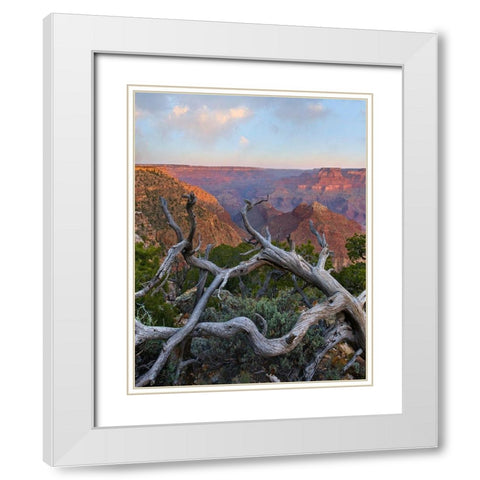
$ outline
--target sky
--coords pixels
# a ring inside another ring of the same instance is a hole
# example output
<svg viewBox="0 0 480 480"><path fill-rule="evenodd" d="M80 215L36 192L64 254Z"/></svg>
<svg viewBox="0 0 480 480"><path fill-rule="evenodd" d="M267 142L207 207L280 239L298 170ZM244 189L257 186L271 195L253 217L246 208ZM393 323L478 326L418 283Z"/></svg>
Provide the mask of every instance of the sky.
<svg viewBox="0 0 480 480"><path fill-rule="evenodd" d="M135 160L137 164L175 164L217 166L239 166L275 168L366 167L366 101L360 99L300 98L264 96L135 92Z"/></svg>

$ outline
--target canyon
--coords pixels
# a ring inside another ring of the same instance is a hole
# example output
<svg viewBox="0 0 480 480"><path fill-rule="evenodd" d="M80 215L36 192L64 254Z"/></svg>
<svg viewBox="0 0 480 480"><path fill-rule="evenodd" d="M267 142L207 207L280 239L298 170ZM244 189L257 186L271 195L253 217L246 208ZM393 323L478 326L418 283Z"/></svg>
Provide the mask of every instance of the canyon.
<svg viewBox="0 0 480 480"><path fill-rule="evenodd" d="M137 165L135 169L135 191L136 239L148 245L163 245L168 247L175 243L175 234L168 226L159 205L160 196L166 197L171 212L181 228L188 229L184 200L181 196L193 191L197 197L196 211L198 226L197 231L201 233L203 249L209 243L237 246L246 236L239 212L244 204L244 199L253 200L269 196L269 201L256 206L248 215L253 227L265 234L267 227L275 241L285 241L288 235L298 245L310 241L319 249L309 228L309 220L313 222L318 231L325 233L330 248L334 253L332 259L334 268L338 270L349 264L344 241L356 233L364 233L366 221L366 169L325 168L308 170L292 169L269 169L246 167L217 167L174 165Z"/></svg>
<svg viewBox="0 0 480 480"><path fill-rule="evenodd" d="M195 210L198 225L197 230L201 235L201 239L204 249L208 243L236 246L241 243L244 232L232 221L230 216L213 195L196 186L180 182L166 173L161 168L137 166L135 170L135 227L136 241L140 241L146 245L160 245L168 247L176 243L176 235L168 225L160 204L160 196L167 200L169 209L178 224L184 231L188 231L189 225L185 209L185 199L181 196L194 192L197 198Z"/></svg>
<svg viewBox="0 0 480 480"><path fill-rule="evenodd" d="M215 167L176 165L163 165L158 167L179 180L198 186L215 196L223 207L228 211L236 223L240 223L239 211L243 205L243 198L251 200L269 195L270 205L281 212L289 212L302 203L318 202L326 206L332 211L343 215L365 226L366 222L366 169L357 168L335 168L331 167L305 170L297 169L271 169L247 167Z"/></svg>

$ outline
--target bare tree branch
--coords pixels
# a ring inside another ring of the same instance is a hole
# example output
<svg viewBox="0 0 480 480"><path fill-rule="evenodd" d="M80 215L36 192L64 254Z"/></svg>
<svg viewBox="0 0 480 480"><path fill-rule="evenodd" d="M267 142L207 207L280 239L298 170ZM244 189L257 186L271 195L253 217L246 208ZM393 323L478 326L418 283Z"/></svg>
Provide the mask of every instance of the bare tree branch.
<svg viewBox="0 0 480 480"><path fill-rule="evenodd" d="M270 243L270 242L251 226L250 222L249 222L247 214L253 207L269 200L269 195L266 199L262 199L254 203L244 199L245 204L241 211L242 219L246 230L252 237L254 239L264 247Z"/></svg>
<svg viewBox="0 0 480 480"><path fill-rule="evenodd" d="M270 382L272 382L277 383L282 381L275 375L266 373L266 377L268 378Z"/></svg>
<svg viewBox="0 0 480 480"><path fill-rule="evenodd" d="M365 305L367 298L367 292L365 289L359 296L358 294L357 300L362 307Z"/></svg>
<svg viewBox="0 0 480 480"><path fill-rule="evenodd" d="M354 364L357 359L363 352L363 350L362 349L358 349L353 355L352 357L344 367L342 371L344 372L342 373L346 373L350 367Z"/></svg>
<svg viewBox="0 0 480 480"><path fill-rule="evenodd" d="M262 326L262 328L258 330L261 332L261 334L265 336L267 334L268 326L267 322L260 314L256 313L255 312L255 317L259 320Z"/></svg>
<svg viewBox="0 0 480 480"><path fill-rule="evenodd" d="M200 251L202 244L201 234L200 236L199 234L198 238L198 242L197 246L193 251L194 254Z"/></svg>
<svg viewBox="0 0 480 480"><path fill-rule="evenodd" d="M177 367L174 383L172 384L176 385L178 384L178 380L183 370L189 365L199 363L199 360L195 358L191 358L191 359L180 361Z"/></svg>
<svg viewBox="0 0 480 480"><path fill-rule="evenodd" d="M324 233L320 234L314 226L314 225L311 219L309 223L310 230L316 237L319 244L322 249L319 255L319 258L317 264L317 268L321 269L325 268L326 261L331 253L329 250Z"/></svg>
<svg viewBox="0 0 480 480"><path fill-rule="evenodd" d="M239 286L241 293L242 298L245 298L249 292L249 289L248 289L243 281L241 276L238 277L239 282Z"/></svg>
<svg viewBox="0 0 480 480"><path fill-rule="evenodd" d="M272 279L272 278L277 277L277 279L283 276L284 272L277 270L271 270L267 272L267 275L264 282L262 286L258 291L256 295L257 300L258 299L265 295L268 289L268 287Z"/></svg>
<svg viewBox="0 0 480 480"><path fill-rule="evenodd" d="M144 296L153 288L164 278L168 275L170 271L174 261L177 255L183 251L183 250L188 244L187 240L183 240L169 249L165 258L157 271L150 281L140 290L135 293L135 299L140 298Z"/></svg>
<svg viewBox="0 0 480 480"><path fill-rule="evenodd" d="M203 294L206 282L208 275L208 271L204 270L201 270L199 277L199 282L197 283L196 298L195 304L197 304ZM213 244L209 244L206 248L204 256L204 259L208 260L210 252L213 246Z"/></svg>
<svg viewBox="0 0 480 480"><path fill-rule="evenodd" d="M357 298L350 294L324 267L330 253L324 233L321 236L310 221L310 228L322 248L317 265L312 265L294 250L294 243L289 239L291 252L272 245L269 230L265 237L252 227L248 218L248 212L257 205L268 201L268 197L253 203L247 200L241 212L244 225L251 237L248 242L258 246L259 252L249 259L231 268L221 268L208 259L208 252L203 259L195 255L197 251L191 248L197 224L193 208L196 202L196 198L193 192L185 196L187 200L186 208L190 224L190 230L187 240L170 213L165 199L161 198L161 206L170 227L175 231L178 241L177 245L171 248L157 273L141 292L156 285L168 272L176 256L181 252L188 266L202 270L197 289L197 301L192 313L186 324L182 328L159 327L148 327L136 321L136 345L148 339L166 340L158 357L148 371L137 379L137 386L153 385L175 347L187 338L211 336L230 338L240 332L245 333L255 352L264 357L273 357L290 352L301 342L310 327L328 316L337 315L337 324L327 335L325 345L305 371L305 378L311 381L319 364L329 350L342 341L348 341L357 352L365 350L365 313L363 309L366 297L363 293ZM229 279L246 275L264 265L268 265L283 271L293 273L294 283L299 289L296 277L321 290L328 298L323 302L310 308L301 314L293 328L284 336L272 339L266 338L266 322L264 318L261 333L253 321L246 317L237 317L222 323L210 322L198 323L207 302L216 289L220 290L225 287ZM214 279L203 293L205 279L208 273L214 274Z"/></svg>
<svg viewBox="0 0 480 480"><path fill-rule="evenodd" d="M291 234L288 234L286 238L289 246L290 247L290 251L295 251L295 243L293 239L291 238Z"/></svg>
<svg viewBox="0 0 480 480"><path fill-rule="evenodd" d="M260 250L260 246L259 248L258 246L246 252L242 252L241 251L240 256L246 256L252 253L257 252Z"/></svg>
<svg viewBox="0 0 480 480"><path fill-rule="evenodd" d="M309 222L309 226L310 230L316 237L319 244L322 248L324 248L328 246L326 242L325 235L320 235L320 234L314 226L314 225L311 219Z"/></svg>
<svg viewBox="0 0 480 480"><path fill-rule="evenodd" d="M166 340L173 336L179 329L175 327L153 326L149 326L145 325L137 319L135 322L135 343L137 346L143 343L148 340Z"/></svg>
<svg viewBox="0 0 480 480"><path fill-rule="evenodd" d="M311 302L306 295L304 291L298 284L298 282L295 275L292 275L292 280L294 284L294 290L298 293L299 293L302 298L303 301L308 308L312 308L312 304Z"/></svg>
<svg viewBox="0 0 480 480"><path fill-rule="evenodd" d="M265 227L266 234L266 238L268 242L271 242L271 234L269 230L268 226Z"/></svg>
<svg viewBox="0 0 480 480"><path fill-rule="evenodd" d="M160 201L161 207L169 225L175 232L177 237L177 242L180 242L179 243L184 240L183 234L180 228L173 218L168 208L168 204L166 199L162 197L160 197Z"/></svg>
<svg viewBox="0 0 480 480"><path fill-rule="evenodd" d="M163 368L174 348L190 334L199 320L201 314L205 308L210 297L223 280L223 276L216 276L213 280L195 307L185 326L179 329L167 340L163 346L159 356L151 368L136 381L136 386L140 387L149 385L153 385L158 375Z"/></svg>
<svg viewBox="0 0 480 480"><path fill-rule="evenodd" d="M190 231L187 239L191 246L193 242L194 235L197 227L196 216L193 210L193 208L197 201L196 196L192 191L189 195L182 195L182 197L187 199L186 208L188 215L190 223Z"/></svg>
<svg viewBox="0 0 480 480"><path fill-rule="evenodd" d="M311 381L315 374L321 361L330 350L343 341L352 341L352 333L348 325L343 323L337 325L332 329L330 331L326 337L325 347L317 353L314 359L305 369L304 377L306 381Z"/></svg>
<svg viewBox="0 0 480 480"><path fill-rule="evenodd" d="M264 357L274 357L288 353L299 345L310 328L326 317L337 314L343 310L345 299L342 294L338 293L324 302L300 314L294 326L284 336L277 338L266 338L264 333L261 333L253 321L246 317L237 317L225 322L204 322L196 324L191 331L191 337L211 337L230 338L242 332L247 334L248 339L255 353ZM137 322L137 337L141 337L142 342L148 339L165 339L174 337L177 332L183 330L169 327L147 327ZM343 339L348 338L348 326L341 330L345 335ZM326 352L341 340L339 340L325 351Z"/></svg>

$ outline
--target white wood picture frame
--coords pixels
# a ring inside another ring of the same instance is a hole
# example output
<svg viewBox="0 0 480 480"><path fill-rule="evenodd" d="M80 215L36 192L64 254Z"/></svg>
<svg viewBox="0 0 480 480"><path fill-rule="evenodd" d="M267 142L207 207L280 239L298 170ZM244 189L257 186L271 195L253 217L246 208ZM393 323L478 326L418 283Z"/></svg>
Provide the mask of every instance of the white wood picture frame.
<svg viewBox="0 0 480 480"><path fill-rule="evenodd" d="M437 35L430 33L418 33L149 19L97 16L52 14L45 19L44 30L44 192L45 211L44 294L44 460L51 465L59 466L154 462L420 448L437 447L437 62ZM94 210L94 57L96 53L236 59L281 62L299 62L402 67L403 73L403 407L401 414L298 419L290 419L98 428L94 426Z"/></svg>

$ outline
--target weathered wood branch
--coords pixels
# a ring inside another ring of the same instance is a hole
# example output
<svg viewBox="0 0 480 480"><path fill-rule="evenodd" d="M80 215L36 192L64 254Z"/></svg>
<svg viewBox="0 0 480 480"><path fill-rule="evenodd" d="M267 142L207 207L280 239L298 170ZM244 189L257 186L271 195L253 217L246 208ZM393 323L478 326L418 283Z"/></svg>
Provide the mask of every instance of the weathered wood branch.
<svg viewBox="0 0 480 480"><path fill-rule="evenodd" d="M163 212L167 220L168 225L173 229L176 234L177 238L177 241L180 242L184 240L183 233L178 225L175 221L168 208L168 204L166 199L162 197L160 197L160 204Z"/></svg>
<svg viewBox="0 0 480 480"><path fill-rule="evenodd" d="M266 264L267 262L260 258L258 254L243 262L231 268L224 268L220 267L206 258L200 258L194 255L194 253L188 245L183 249L182 253L187 264L192 267L210 273L215 276L220 275L226 279L225 284L226 284L229 278L234 278L245 275L258 268Z"/></svg>
<svg viewBox="0 0 480 480"><path fill-rule="evenodd" d="M314 226L312 220L309 220L309 226L310 230L316 237L319 244L322 249L319 255L317 266L318 269L324 269L325 267L326 261L330 255L330 250L329 250L325 235L324 233L320 234Z"/></svg>
<svg viewBox="0 0 480 480"><path fill-rule="evenodd" d="M315 374L321 361L330 350L343 341L347 341L352 344L355 341L352 335L349 325L345 323L339 323L330 330L325 339L325 345L315 356L314 360L305 368L304 377L305 381L311 381Z"/></svg>
<svg viewBox="0 0 480 480"><path fill-rule="evenodd" d="M262 328L258 330L262 333L261 334L265 336L266 335L268 330L268 326L267 322L260 314L256 313L255 312L255 317L258 319L261 324Z"/></svg>
<svg viewBox="0 0 480 480"><path fill-rule="evenodd" d="M358 294L357 300L362 307L365 305L367 298L367 292L365 289L359 296Z"/></svg>
<svg viewBox="0 0 480 480"><path fill-rule="evenodd" d="M288 234L286 238L290 249L290 251L295 251L295 243L293 239L291 238L291 234Z"/></svg>
<svg viewBox="0 0 480 480"><path fill-rule="evenodd" d="M323 248L328 246L326 241L325 234L321 235L320 234L314 226L312 220L309 220L309 226L310 230L315 236L320 246Z"/></svg>
<svg viewBox="0 0 480 480"><path fill-rule="evenodd" d="M269 271L268 271L264 282L262 286L258 291L256 295L257 300L258 299L265 295L268 289L268 287L273 277L275 277L279 278L284 275L284 273L278 270L271 270Z"/></svg>
<svg viewBox="0 0 480 480"><path fill-rule="evenodd" d="M265 262L258 256L260 255L255 255L248 260L244 261L233 267L226 269L221 269L220 274L223 278L222 284L219 289L222 290L225 286L230 278L234 278L238 276L242 276L247 274L265 264Z"/></svg>
<svg viewBox="0 0 480 480"><path fill-rule="evenodd" d="M366 293L356 297L349 293L325 268L326 260L330 254L324 233L320 235L311 222L309 227L322 248L317 265L312 265L296 252L292 241L290 245L291 251L286 251L272 244L269 232L264 236L252 227L248 218L248 212L257 205L268 200L268 197L253 203L246 200L241 213L245 228L251 236L250 242L259 248L258 253L249 259L231 268L221 268L206 258L199 258L192 246L196 228L196 220L193 208L196 202L196 196L192 193L186 196L187 200L186 208L190 223L190 231L186 239L170 213L165 199L161 198L161 206L170 227L175 231L178 241L170 250L156 275L142 291L151 284L150 289L164 277L175 257L181 253L189 266L200 269L202 273L201 280L205 279L208 273L214 274L214 280L203 293L203 285L199 281L197 301L192 313L185 326L180 328L158 327L148 327L136 321L136 345L148 339L160 339L165 341L157 359L145 374L137 378L137 386L153 385L175 347L188 338L214 336L224 338L230 338L239 333L245 333L255 352L264 357L273 357L291 352L303 339L309 328L328 316L335 315L341 319L327 335L325 345L305 371L305 378L311 381L319 364L329 350L342 341L348 341L357 352L365 352L365 313L363 309L366 299ZM254 322L246 317L237 317L222 323L209 322L199 323L200 316L205 308L208 300L217 288L221 290L227 283L229 279L246 275L264 265L268 265L280 270L293 274L296 283L296 277L317 288L328 297L323 303L314 306L301 314L293 328L283 337L271 339L265 337L265 332L260 332Z"/></svg>
<svg viewBox="0 0 480 480"><path fill-rule="evenodd" d="M245 298L249 293L249 289L248 289L243 281L241 276L238 277L239 281L239 286L242 298Z"/></svg>
<svg viewBox="0 0 480 480"><path fill-rule="evenodd" d="M258 252L260 249L261 248L257 246L250 250L246 252L242 252L238 255L243 256L247 256L255 252Z"/></svg>
<svg viewBox="0 0 480 480"><path fill-rule="evenodd" d="M308 298L303 289L299 285L295 275L291 275L294 286L294 291L295 291L301 295L303 301L308 308L309 308L313 307L311 302Z"/></svg>
<svg viewBox="0 0 480 480"><path fill-rule="evenodd" d="M278 338L267 338L260 333L254 322L246 317L237 317L226 322L220 323L211 322L198 324L195 330L195 335L208 336L214 336L224 338L230 338L241 332L246 333L249 341L255 353L263 357L273 357L286 354L292 351L299 345L310 328L326 317L340 312L344 306L344 299L341 294L336 294L325 302L315 306L301 314L296 323L288 333Z"/></svg>
<svg viewBox="0 0 480 480"><path fill-rule="evenodd" d="M245 204L241 211L242 220L247 231L251 236L255 240L263 247L267 246L272 244L252 227L248 218L247 213L255 206L261 203L268 201L269 198L268 195L266 199L262 199L254 203L244 199Z"/></svg>
<svg viewBox="0 0 480 480"><path fill-rule="evenodd" d="M336 293L341 293L345 299L345 310L347 314L346 320L351 326L358 344L355 349L362 348L365 352L365 313L361 305L356 298L347 291L329 272L324 269L322 264L315 266L310 265L306 260L295 252L288 252L272 244L258 234L263 247L262 251L256 256L258 261L263 261L277 268L288 271L312 285L316 287L328 297L330 297Z"/></svg>
<svg viewBox="0 0 480 480"><path fill-rule="evenodd" d="M268 242L271 242L271 234L269 229L267 225L265 228L266 236L266 238Z"/></svg>
<svg viewBox="0 0 480 480"><path fill-rule="evenodd" d="M174 385L178 385L178 380L183 370L190 365L194 364L199 363L199 360L195 358L191 358L191 359L180 361L177 367L177 368L174 381Z"/></svg>
<svg viewBox="0 0 480 480"><path fill-rule="evenodd" d="M215 276L222 275L223 277L234 278L238 276L245 275L267 263L255 256L248 260L230 269L226 269L219 267L214 263L205 258L201 258L194 256L195 251L192 248L192 243L196 228L196 219L193 208L196 203L196 197L193 192L184 196L187 200L186 208L190 223L190 231L186 241L180 228L169 211L167 202L165 198L161 197L160 202L162 210L167 220L168 225L173 229L176 234L179 244L182 243L183 249L177 253L182 253L187 264L193 267L210 273ZM267 200L262 200L254 204L256 205Z"/></svg>
<svg viewBox="0 0 480 480"><path fill-rule="evenodd" d="M137 346L143 343L148 340L166 340L172 337L180 328L173 327L147 326L142 323L137 319L135 322L135 343Z"/></svg>
<svg viewBox="0 0 480 480"><path fill-rule="evenodd" d="M363 350L362 349L358 349L353 355L352 357L347 363L344 367L342 371L344 373L346 373L351 366L355 363L357 359L363 352Z"/></svg>
<svg viewBox="0 0 480 480"><path fill-rule="evenodd" d="M198 239L198 243L197 245L193 251L194 254L200 251L202 244L201 234L200 236L199 234Z"/></svg>
<svg viewBox="0 0 480 480"><path fill-rule="evenodd" d="M344 309L345 298L342 294L338 293L323 302L300 314L294 326L284 336L277 338L266 338L264 333L260 332L255 323L247 317L237 317L225 322L204 322L196 324L191 330L191 337L210 337L231 338L240 333L245 333L255 353L263 357L273 357L289 353L300 344L310 328L326 317L337 314ZM136 321L136 330L137 344L149 339L168 339L174 337L180 329L168 327L147 327ZM346 339L349 329L346 325L342 331ZM336 343L332 344L325 352L337 344L341 339ZM332 333L329 338L339 338Z"/></svg>
<svg viewBox="0 0 480 480"><path fill-rule="evenodd" d="M196 203L197 199L195 194L192 192L187 195L182 195L182 197L187 199L186 208L190 223L190 229L189 234L187 238L191 246L193 242L194 235L197 227L196 216L193 210L193 208Z"/></svg>
<svg viewBox="0 0 480 480"><path fill-rule="evenodd" d="M144 296L169 274L169 273L177 255L183 251L183 250L189 243L185 240L181 240L180 242L173 246L169 249L165 258L157 271L153 277L147 283L143 288L135 293L135 299L140 298Z"/></svg>
<svg viewBox="0 0 480 480"><path fill-rule="evenodd" d="M208 275L208 271L204 270L200 270L199 280L196 287L197 288L196 293L196 297L195 304L197 304L201 298L202 294L203 294ZM208 244L205 251L204 257L207 261L211 250L213 246L213 244Z"/></svg>
<svg viewBox="0 0 480 480"><path fill-rule="evenodd" d="M216 276L213 280L195 307L185 326L179 329L165 342L157 359L151 368L136 381L136 386L140 387L154 384L156 379L166 363L174 348L190 334L199 321L201 314L205 308L210 297L223 280L223 276Z"/></svg>
<svg viewBox="0 0 480 480"><path fill-rule="evenodd" d="M281 381L276 375L265 373L266 377L268 378L270 382L277 383L281 382Z"/></svg>

